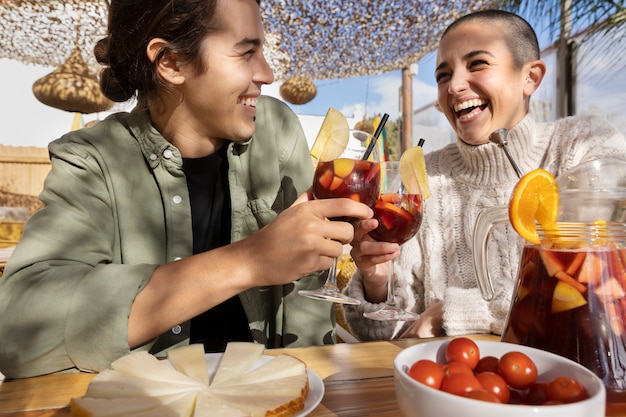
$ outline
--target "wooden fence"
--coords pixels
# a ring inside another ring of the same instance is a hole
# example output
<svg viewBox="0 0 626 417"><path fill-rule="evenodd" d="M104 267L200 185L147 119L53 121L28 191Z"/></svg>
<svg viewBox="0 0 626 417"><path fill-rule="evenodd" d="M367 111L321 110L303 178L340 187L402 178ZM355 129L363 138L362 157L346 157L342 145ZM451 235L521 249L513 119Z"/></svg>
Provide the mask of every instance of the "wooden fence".
<svg viewBox="0 0 626 417"><path fill-rule="evenodd" d="M35 147L17 147L0 145L0 190L11 193L36 196L42 191L44 180L50 169L50 162L47 149Z"/></svg>

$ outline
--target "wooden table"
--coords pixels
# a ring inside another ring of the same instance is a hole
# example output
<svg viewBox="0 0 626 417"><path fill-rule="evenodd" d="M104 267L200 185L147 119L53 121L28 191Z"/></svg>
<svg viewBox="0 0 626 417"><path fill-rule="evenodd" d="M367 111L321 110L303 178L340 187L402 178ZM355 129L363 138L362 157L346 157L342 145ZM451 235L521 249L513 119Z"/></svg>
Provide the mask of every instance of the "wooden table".
<svg viewBox="0 0 626 417"><path fill-rule="evenodd" d="M365 416L380 417L401 417L396 402L393 374L393 359L403 348L433 339L410 339L398 341L382 341L351 344L343 343L331 346L266 350L266 355L290 354L301 359L324 381L325 394L321 403L309 416L314 417L361 417ZM0 386L0 416L41 417L70 417L68 406L70 398L83 395L94 374L78 373L45 376L4 382ZM496 336L483 335L471 337L477 340L499 340Z"/></svg>

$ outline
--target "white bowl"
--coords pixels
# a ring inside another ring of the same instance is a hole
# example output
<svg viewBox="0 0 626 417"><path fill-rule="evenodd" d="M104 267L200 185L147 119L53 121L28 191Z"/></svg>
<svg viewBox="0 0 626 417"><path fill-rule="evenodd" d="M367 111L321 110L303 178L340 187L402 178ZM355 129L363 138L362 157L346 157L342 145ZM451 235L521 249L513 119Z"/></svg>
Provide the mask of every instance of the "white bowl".
<svg viewBox="0 0 626 417"><path fill-rule="evenodd" d="M407 369L419 359L429 359L445 364L444 353L448 340L421 343L405 349L398 354L394 361L394 376L397 401L403 417L486 417L495 416L518 417L534 416L545 417L604 417L606 393L603 383L596 375L582 366L566 358L544 351L520 345L501 342L475 341L479 348L481 357L490 355L499 358L506 352L519 351L529 356L537 366L539 375L538 380L546 382L558 376L575 378L585 387L590 397L586 400L568 404L545 406L499 404L470 399L437 390L416 381L407 375Z"/></svg>

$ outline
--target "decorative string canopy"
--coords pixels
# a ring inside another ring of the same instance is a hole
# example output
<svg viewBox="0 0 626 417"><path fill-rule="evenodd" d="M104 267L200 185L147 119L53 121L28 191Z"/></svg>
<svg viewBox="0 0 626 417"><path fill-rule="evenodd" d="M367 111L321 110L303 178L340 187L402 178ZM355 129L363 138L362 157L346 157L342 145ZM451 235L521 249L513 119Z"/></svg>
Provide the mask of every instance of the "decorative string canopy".
<svg viewBox="0 0 626 417"><path fill-rule="evenodd" d="M438 0L426 1L404 0L278 0L261 0L261 11L266 33L265 54L278 82L284 81L293 76L305 77L311 80L335 79L378 74L400 69L408 66L435 49L442 31L456 18L471 11L501 6L505 0ZM0 0L0 58L7 58L38 65L59 66L72 53L78 27L78 45L86 62L96 74L100 70L93 56L93 45L106 34L108 0Z"/></svg>

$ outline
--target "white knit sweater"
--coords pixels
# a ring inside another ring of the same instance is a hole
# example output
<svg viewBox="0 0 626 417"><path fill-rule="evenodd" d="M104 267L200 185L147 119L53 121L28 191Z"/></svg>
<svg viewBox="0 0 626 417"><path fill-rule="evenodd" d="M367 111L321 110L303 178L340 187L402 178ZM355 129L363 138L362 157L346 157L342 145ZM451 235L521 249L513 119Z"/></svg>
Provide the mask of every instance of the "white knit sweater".
<svg viewBox="0 0 626 417"><path fill-rule="evenodd" d="M456 143L426 155L426 162L432 196L425 204L424 219L417 236L402 246L402 253L395 263L395 271L397 301L401 306L419 313L440 300L444 301L443 326L447 335L478 333L502 333L508 312L519 262L523 240L508 224L495 225L491 233L488 251L489 256L488 265L496 296L491 302L484 301L476 282L472 254L472 236L476 217L482 208L508 204L509 196L518 179L503 150L491 143L473 147L458 140ZM523 173L541 167L556 175L584 161L608 156L626 159L626 141L621 133L598 117L572 117L549 123L536 123L530 114L509 132L507 147ZM391 339L399 336L410 322L376 321L363 318L363 312L380 309L384 304L373 304L365 301L361 275L358 270L345 290L347 294L363 301L360 306L344 306L347 320L354 334L361 340Z"/></svg>

